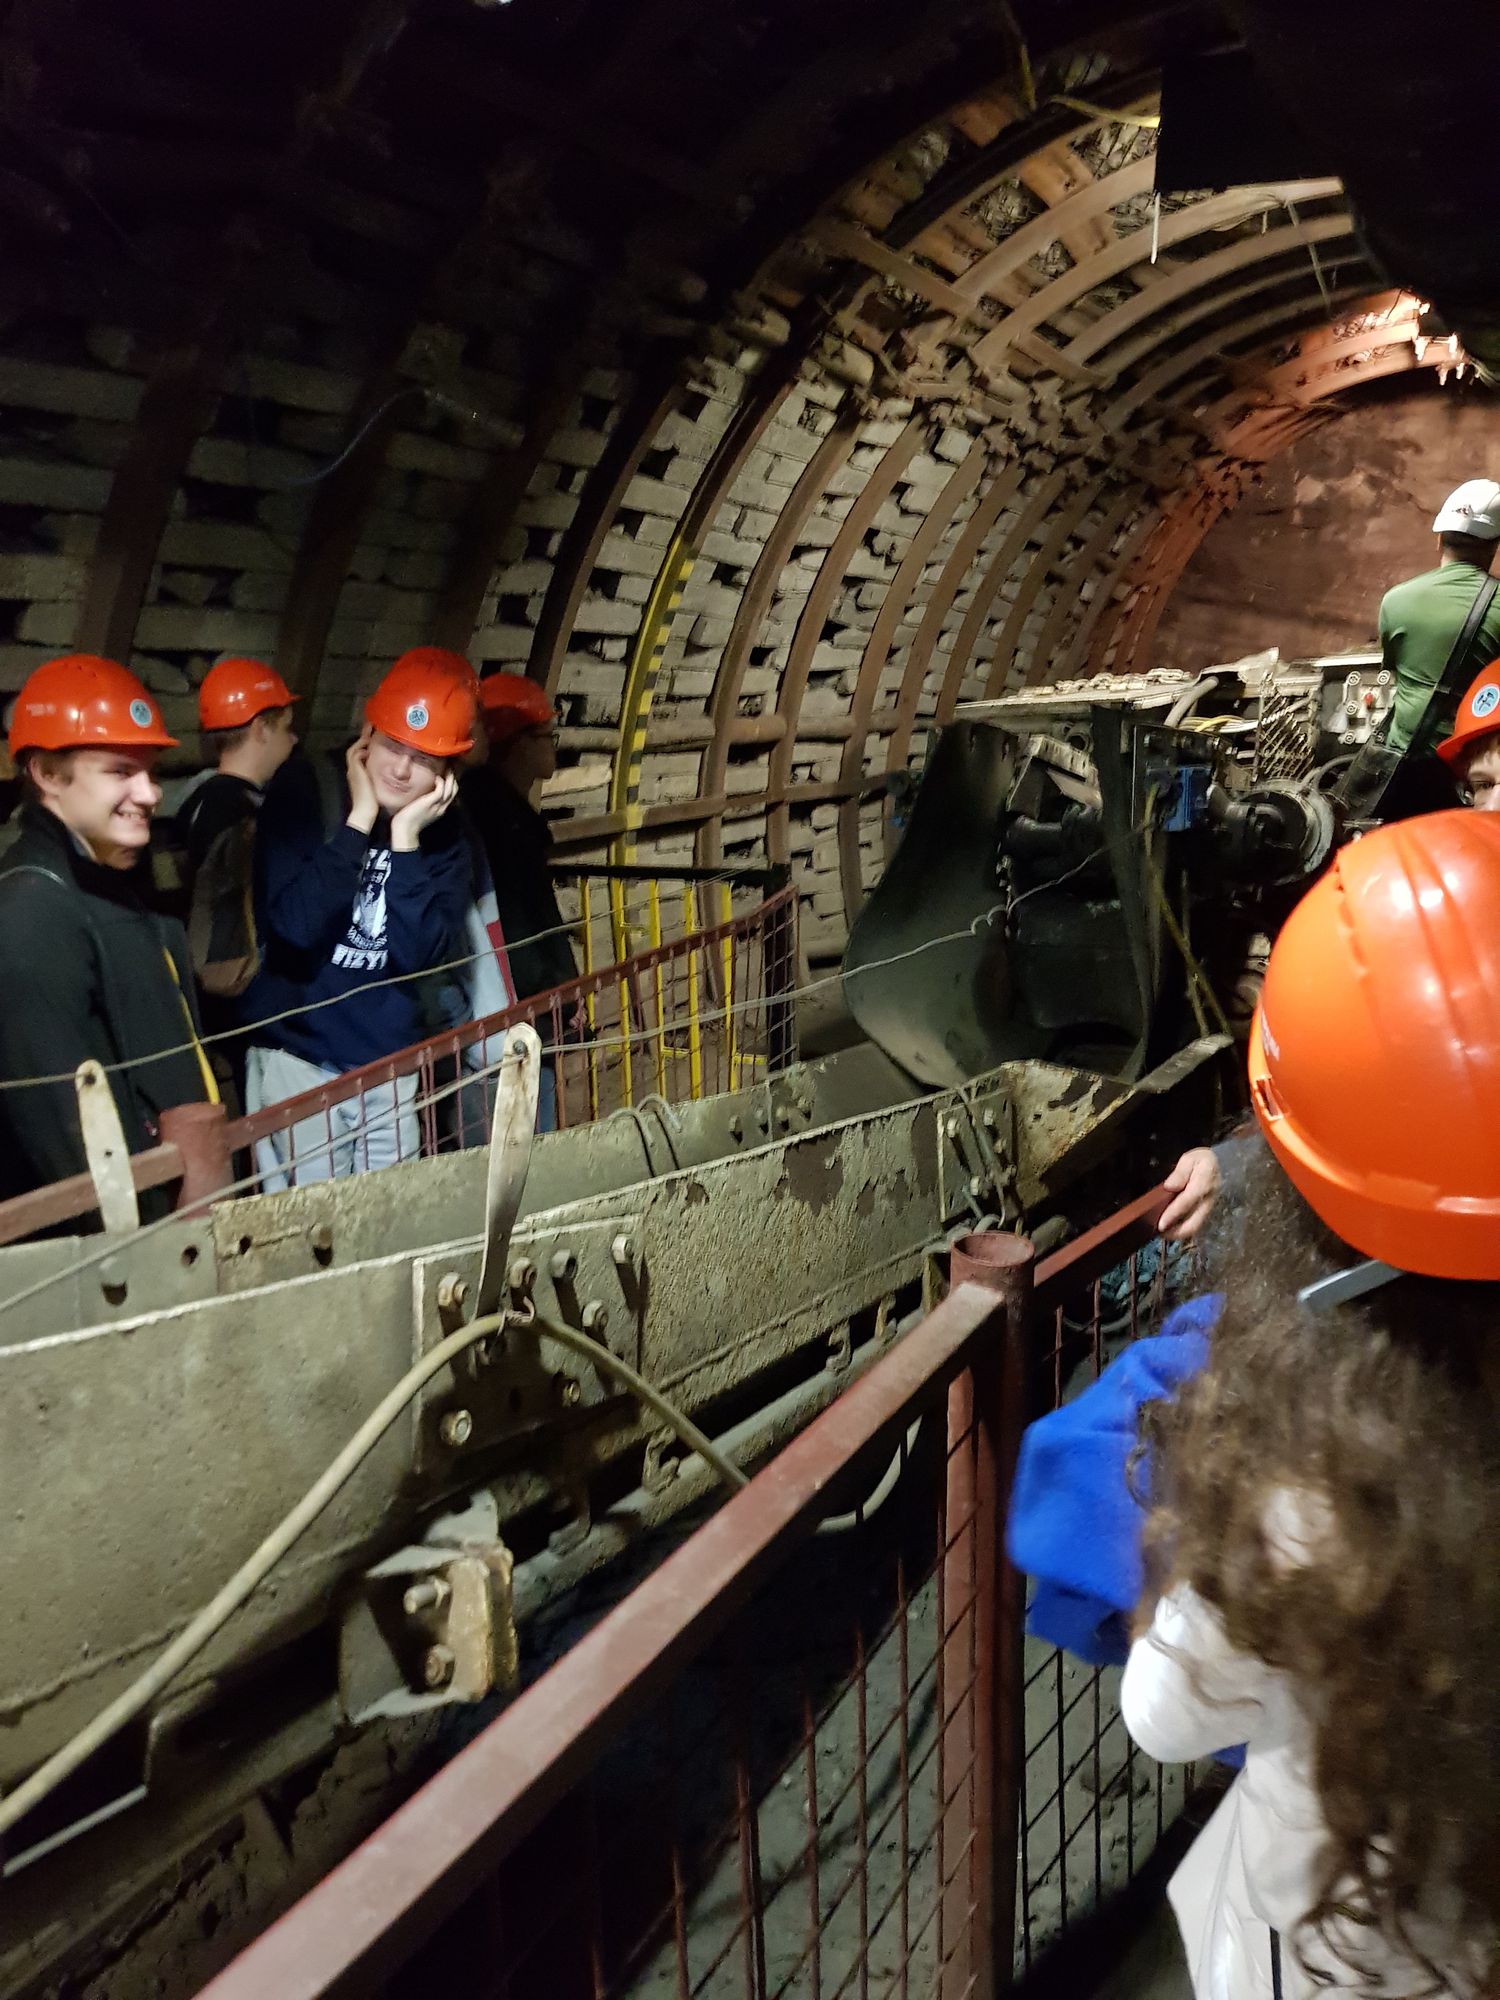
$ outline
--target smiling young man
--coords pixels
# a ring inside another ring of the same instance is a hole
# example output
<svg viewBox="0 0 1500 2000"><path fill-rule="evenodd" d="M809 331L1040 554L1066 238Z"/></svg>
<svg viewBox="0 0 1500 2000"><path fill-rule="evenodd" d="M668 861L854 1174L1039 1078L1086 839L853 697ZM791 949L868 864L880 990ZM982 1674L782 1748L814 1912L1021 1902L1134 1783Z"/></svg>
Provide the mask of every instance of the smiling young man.
<svg viewBox="0 0 1500 2000"><path fill-rule="evenodd" d="M0 933L6 941L5 977L0 982L0 1077L14 1086L0 1092L0 1191L10 1196L86 1170L73 1071L90 1058L105 1065L131 1152L156 1144L161 1110L215 1095L197 1032L185 938L179 925L159 917L148 907L149 873L142 866L161 793L153 772L159 753L175 744L145 686L121 665L92 655L72 655L43 664L27 680L15 704L8 744L23 786L19 834L0 868ZM23 1083L40 1075L68 1078L55 1083Z"/></svg>
<svg viewBox="0 0 1500 2000"><path fill-rule="evenodd" d="M256 914L265 963L240 1004L249 1032L245 1100L251 1113L407 1048L425 1031L421 974L449 962L461 944L474 885L469 836L452 806L457 794L456 764L473 746L476 710L472 675L457 672L436 649L424 648L398 659L365 706L365 729L345 754L342 785L305 758L289 759L268 787L259 819L256 846ZM415 1075L381 1083L258 1144L256 1157L269 1189L380 1167L417 1154Z"/></svg>

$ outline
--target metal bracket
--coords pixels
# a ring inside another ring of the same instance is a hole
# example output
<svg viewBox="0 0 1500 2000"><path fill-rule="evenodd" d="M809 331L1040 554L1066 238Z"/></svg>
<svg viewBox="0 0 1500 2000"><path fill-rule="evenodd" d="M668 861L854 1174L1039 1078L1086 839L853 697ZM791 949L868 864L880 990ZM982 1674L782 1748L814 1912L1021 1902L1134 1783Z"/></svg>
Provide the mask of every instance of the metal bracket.
<svg viewBox="0 0 1500 2000"><path fill-rule="evenodd" d="M479 1701L495 1689L513 1686L518 1676L518 1650L512 1594L513 1560L499 1533L497 1506L491 1493L479 1491L463 1511L434 1520L422 1543L402 1548L366 1572L342 1617L339 1642L339 1693L346 1720L357 1725L376 1718L414 1714L453 1703Z"/></svg>
<svg viewBox="0 0 1500 2000"><path fill-rule="evenodd" d="M131 1171L129 1154L118 1110L102 1066L93 1059L80 1064L74 1076L85 1156L99 1199L99 1208L105 1234L122 1234L135 1230L139 1224L138 1199Z"/></svg>
<svg viewBox="0 0 1500 2000"><path fill-rule="evenodd" d="M504 1300L509 1245L527 1176L536 1123L542 1047L534 1029L524 1024L508 1031L498 1080L488 1159L485 1213L485 1243L474 1316L483 1317L498 1311Z"/></svg>

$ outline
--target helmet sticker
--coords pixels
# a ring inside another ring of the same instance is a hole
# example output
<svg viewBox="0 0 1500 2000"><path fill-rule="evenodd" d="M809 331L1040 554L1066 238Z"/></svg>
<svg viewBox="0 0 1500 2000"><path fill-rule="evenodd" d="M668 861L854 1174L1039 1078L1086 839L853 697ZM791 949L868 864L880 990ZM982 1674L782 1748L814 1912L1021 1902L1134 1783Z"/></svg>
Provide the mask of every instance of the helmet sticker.
<svg viewBox="0 0 1500 2000"><path fill-rule="evenodd" d="M1471 712L1475 719L1487 718L1500 704L1500 685L1489 681L1475 693L1471 703Z"/></svg>
<svg viewBox="0 0 1500 2000"><path fill-rule="evenodd" d="M138 697L129 702L129 717L135 725L143 729L149 727L153 720L150 704L144 699Z"/></svg>
<svg viewBox="0 0 1500 2000"><path fill-rule="evenodd" d="M429 712L425 703L418 701L407 707L405 718L408 728L419 731L427 726L429 719Z"/></svg>

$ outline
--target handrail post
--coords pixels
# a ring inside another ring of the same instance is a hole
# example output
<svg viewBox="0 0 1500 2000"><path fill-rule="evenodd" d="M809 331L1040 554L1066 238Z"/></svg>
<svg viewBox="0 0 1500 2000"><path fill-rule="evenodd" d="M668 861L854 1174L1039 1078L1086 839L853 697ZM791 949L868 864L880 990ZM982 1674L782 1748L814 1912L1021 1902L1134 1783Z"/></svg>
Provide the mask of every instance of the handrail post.
<svg viewBox="0 0 1500 2000"><path fill-rule="evenodd" d="M1035 1252L1025 1237L991 1232L964 1237L954 1246L949 1264L951 1285L976 1284L995 1292L1000 1309L996 1336L975 1341L969 1379L959 1378L950 1394L950 1452L955 1418L974 1429L972 1457L960 1449L949 1458L948 1479L965 1478L974 1519L973 1586L975 1633L974 1849L971 1879L974 1900L972 1988L976 2000L991 2000L1012 1984L1016 1917L1020 1806L1024 1763L1024 1583L1005 1557L1004 1527L1024 1419L1026 1359ZM956 1518L951 1489L948 1518Z"/></svg>
<svg viewBox="0 0 1500 2000"><path fill-rule="evenodd" d="M223 1105L200 1102L166 1108L159 1117L161 1142L177 1147L183 1162L183 1177L174 1207L178 1214L201 1210L233 1182L232 1152L229 1144L227 1111Z"/></svg>

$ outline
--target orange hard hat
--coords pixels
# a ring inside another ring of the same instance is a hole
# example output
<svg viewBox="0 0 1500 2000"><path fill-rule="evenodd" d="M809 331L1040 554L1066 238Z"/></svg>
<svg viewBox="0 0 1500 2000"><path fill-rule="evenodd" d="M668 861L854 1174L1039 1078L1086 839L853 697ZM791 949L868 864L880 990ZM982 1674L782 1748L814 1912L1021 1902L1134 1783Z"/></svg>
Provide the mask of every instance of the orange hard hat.
<svg viewBox="0 0 1500 2000"><path fill-rule="evenodd" d="M1500 1280L1500 818L1453 809L1388 825L1340 849L1328 871L1291 913L1273 948L1251 1035L1248 1067L1252 1102L1266 1140L1294 1186L1330 1229L1365 1256L1405 1270L1442 1278Z"/></svg>
<svg viewBox="0 0 1500 2000"><path fill-rule="evenodd" d="M290 706L296 699L274 668L253 659L231 658L220 661L206 676L197 693L201 729L211 732L242 728L264 711Z"/></svg>
<svg viewBox="0 0 1500 2000"><path fill-rule="evenodd" d="M473 747L476 712L476 689L472 671L460 657L437 648L416 648L393 664L365 705L365 718L371 727L408 748L442 759L462 756ZM454 661L465 670L462 674L455 670Z"/></svg>
<svg viewBox="0 0 1500 2000"><path fill-rule="evenodd" d="M434 645L423 645L408 650L397 658L395 668L412 668L450 674L476 689L479 685L479 677L471 662L463 655L451 649Z"/></svg>
<svg viewBox="0 0 1500 2000"><path fill-rule="evenodd" d="M497 747L530 730L550 728L557 718L554 706L542 685L526 676L508 672L497 672L487 676L479 683L479 702L488 736Z"/></svg>
<svg viewBox="0 0 1500 2000"><path fill-rule="evenodd" d="M42 664L26 680L16 700L7 742L12 756L25 750L56 751L88 747L127 748L172 748L178 741L167 732L159 708L144 684L120 663L89 654L70 654Z"/></svg>
<svg viewBox="0 0 1500 2000"><path fill-rule="evenodd" d="M1495 661L1483 669L1466 692L1460 704L1452 734L1436 747L1438 756L1450 765L1457 765L1480 740L1500 732L1500 661Z"/></svg>

